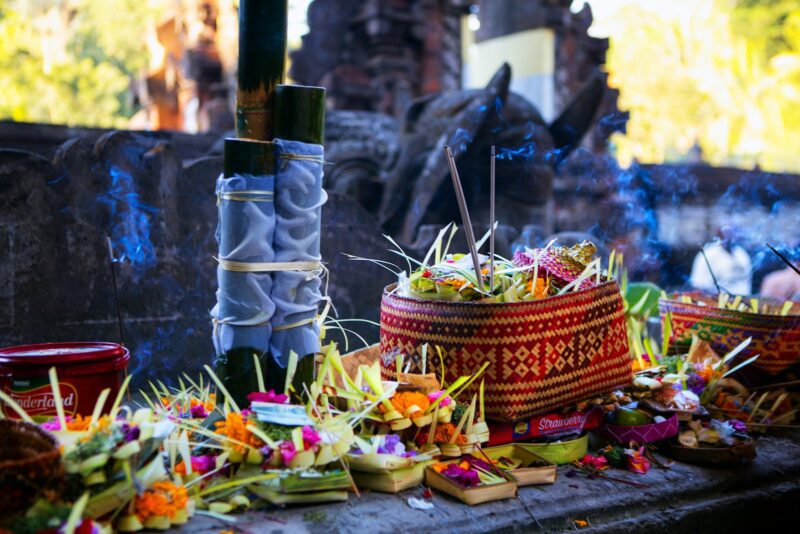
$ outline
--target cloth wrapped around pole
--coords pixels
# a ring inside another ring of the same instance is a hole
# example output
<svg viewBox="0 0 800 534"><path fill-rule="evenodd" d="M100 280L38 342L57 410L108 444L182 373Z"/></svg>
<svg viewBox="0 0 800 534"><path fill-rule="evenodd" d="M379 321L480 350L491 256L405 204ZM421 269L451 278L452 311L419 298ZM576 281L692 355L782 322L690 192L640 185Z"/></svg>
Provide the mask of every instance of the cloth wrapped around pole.
<svg viewBox="0 0 800 534"><path fill-rule="evenodd" d="M277 363L283 368L287 366L290 350L302 357L320 350L319 327L315 320L321 298L320 287L321 262L320 251L320 233L321 207L328 198L322 187L324 150L323 146L295 141L275 140L278 150L276 161L276 219L273 247L275 254L275 262L295 262L308 265L301 269L276 271L271 296L275 306L275 312L272 318L272 337L270 343L270 352Z"/></svg>
<svg viewBox="0 0 800 534"><path fill-rule="evenodd" d="M245 395L256 388L253 353L259 357L269 386L283 387L283 378L275 376L279 369L285 371L291 350L301 358L319 351L319 328L315 320L320 300L320 227L321 207L327 197L322 188L323 146L293 141L275 140L275 174L262 176L238 175L218 178L219 223L217 233L219 256L217 304L211 314L214 321L213 339L217 356L216 369L234 396Z"/></svg>
<svg viewBox="0 0 800 534"><path fill-rule="evenodd" d="M213 340L217 356L216 366L228 383L248 385L254 375L254 361L251 354L262 355L268 351L272 329L270 324L275 308L270 296L273 284L270 272L243 271L230 268L239 265L271 264L274 260L272 241L275 227L274 176L235 175L228 178L221 176L217 179L218 223L216 235L219 246L219 254L217 304L211 312L214 321ZM231 350L241 348L249 349L237 357Z"/></svg>

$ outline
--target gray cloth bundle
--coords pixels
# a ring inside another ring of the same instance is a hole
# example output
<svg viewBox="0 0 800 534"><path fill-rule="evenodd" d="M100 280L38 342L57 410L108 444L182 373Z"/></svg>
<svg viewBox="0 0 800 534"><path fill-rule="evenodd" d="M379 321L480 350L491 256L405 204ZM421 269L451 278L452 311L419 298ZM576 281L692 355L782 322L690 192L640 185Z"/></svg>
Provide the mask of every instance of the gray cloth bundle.
<svg viewBox="0 0 800 534"><path fill-rule="evenodd" d="M269 352L280 367L286 367L291 350L302 356L319 351L319 328L315 321L320 300L320 228L321 206L328 197L322 189L323 146L292 141L276 140L276 167L274 176L236 176L218 178L219 223L217 231L220 253L219 258L217 304L211 312L215 324L213 339L218 357L237 348L250 348L260 352Z"/></svg>

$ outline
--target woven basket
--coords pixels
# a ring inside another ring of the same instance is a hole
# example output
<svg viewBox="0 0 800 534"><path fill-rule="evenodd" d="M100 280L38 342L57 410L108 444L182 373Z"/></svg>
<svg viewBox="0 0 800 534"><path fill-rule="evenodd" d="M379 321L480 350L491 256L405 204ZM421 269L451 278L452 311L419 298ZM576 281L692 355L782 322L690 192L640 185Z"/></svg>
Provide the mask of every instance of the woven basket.
<svg viewBox="0 0 800 534"><path fill-rule="evenodd" d="M662 324L668 311L671 315L673 338L673 348L682 351L688 350L693 334L706 341L722 356L751 336L753 340L744 352L739 356L740 360L759 354L759 358L750 365L770 375L776 375L787 369L800 360L800 317L797 304L791 311L792 315L778 315L737 311L718 308L714 297L696 293L687 293L693 300L707 302L706 306L680 302L680 295L676 295L674 300L659 300L659 306ZM763 302L768 299L759 299Z"/></svg>
<svg viewBox="0 0 800 534"><path fill-rule="evenodd" d="M502 422L512 422L561 407L569 403L625 386L631 382L631 368L621 292L616 282L608 282L591 288L536 301L508 303L444 302L396 296L391 285L384 292L381 305L380 336L382 363L385 375L391 379L395 377L395 355L399 352L405 353L405 362L412 361L411 372L421 372L422 347L429 343L427 370L438 372L441 366L438 349L443 350L445 381L450 384L459 377L473 373L486 361L491 363L484 374L486 418ZM467 390L464 399L479 391L479 379Z"/></svg>
<svg viewBox="0 0 800 534"><path fill-rule="evenodd" d="M22 513L46 491L58 488L63 476L63 468L57 441L49 434L33 424L5 419L0 421L0 515Z"/></svg>

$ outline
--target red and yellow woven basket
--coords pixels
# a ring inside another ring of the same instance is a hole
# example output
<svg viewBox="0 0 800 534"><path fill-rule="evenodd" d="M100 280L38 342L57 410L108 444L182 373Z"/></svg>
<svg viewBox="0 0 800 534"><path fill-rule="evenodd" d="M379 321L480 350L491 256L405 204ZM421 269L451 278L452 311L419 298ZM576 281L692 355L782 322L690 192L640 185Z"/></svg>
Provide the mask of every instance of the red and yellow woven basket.
<svg viewBox="0 0 800 534"><path fill-rule="evenodd" d="M411 361L411 372L421 372L422 347L429 343L427 368L429 372L440 370L439 348L444 356L445 379L448 383L477 371L485 361L491 362L485 373L485 406L487 418L502 422L513 422L553 410L575 401L623 387L631 382L631 367L621 292L616 282L608 282L591 288L541 300L512 303L444 302L402 297L392 293L393 286L386 287L381 304L380 337L383 370L388 379L395 376L395 355L403 352L406 362ZM479 385L477 380L467 393L466 398L477 392Z"/></svg>
<svg viewBox="0 0 800 534"><path fill-rule="evenodd" d="M678 350L688 350L693 334L706 341L722 356L734 348L746 339L752 337L751 343L741 355L740 359L746 358L759 354L759 358L750 365L770 375L776 375L789 368L800 360L800 306L796 305L790 310L788 315L745 312L719 308L713 297L694 292L687 294L693 299L693 303L680 302L680 294L669 300L660 299L659 306L662 324L667 313L671 313L673 344ZM698 305L695 301L703 301L707 305Z"/></svg>

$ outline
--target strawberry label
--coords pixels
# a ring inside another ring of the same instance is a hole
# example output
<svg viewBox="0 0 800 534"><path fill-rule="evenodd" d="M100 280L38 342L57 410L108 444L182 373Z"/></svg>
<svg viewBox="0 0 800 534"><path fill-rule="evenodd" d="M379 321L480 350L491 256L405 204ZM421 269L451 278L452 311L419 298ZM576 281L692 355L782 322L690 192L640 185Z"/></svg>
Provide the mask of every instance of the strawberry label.
<svg viewBox="0 0 800 534"><path fill-rule="evenodd" d="M5 393L15 401L31 417L55 416L57 414L55 400L51 386L47 380L14 380L11 387L5 386ZM78 396L76 388L71 383L59 382L59 388L62 404L66 415L74 416L77 410ZM20 419L15 411L7 407L3 406L6 417L13 419Z"/></svg>

